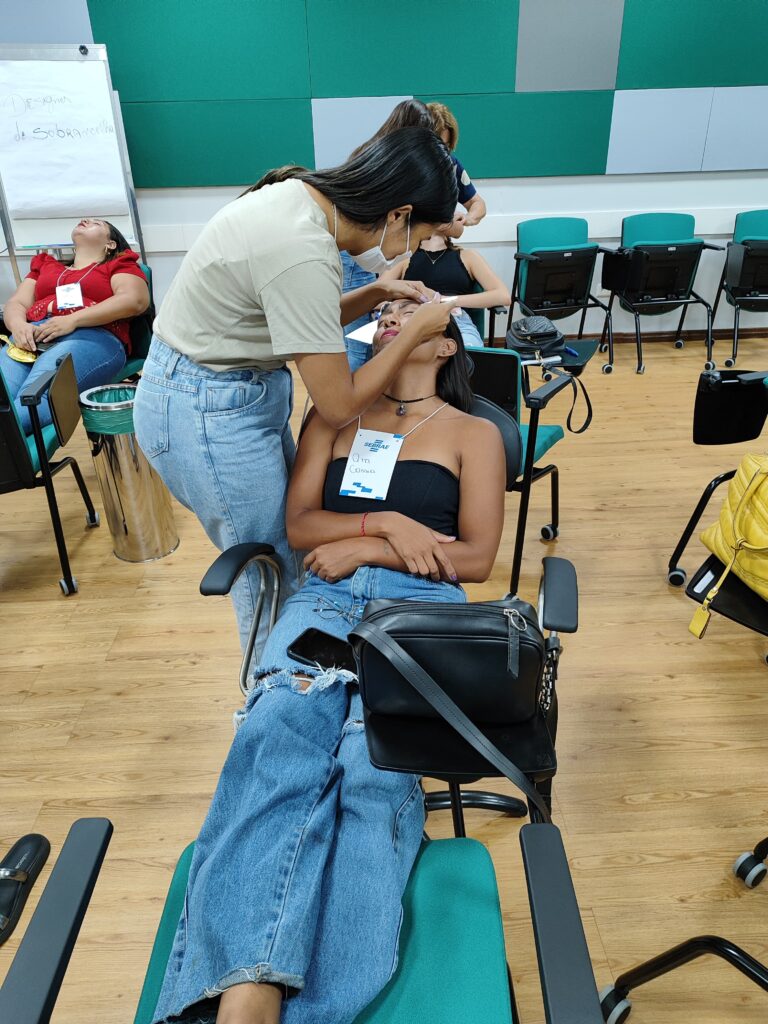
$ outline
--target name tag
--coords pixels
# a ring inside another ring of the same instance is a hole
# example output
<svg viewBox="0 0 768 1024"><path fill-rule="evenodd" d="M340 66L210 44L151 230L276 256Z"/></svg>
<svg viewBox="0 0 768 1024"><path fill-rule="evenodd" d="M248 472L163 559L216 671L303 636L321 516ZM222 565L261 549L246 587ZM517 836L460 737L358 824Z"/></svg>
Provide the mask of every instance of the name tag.
<svg viewBox="0 0 768 1024"><path fill-rule="evenodd" d="M56 287L56 302L59 309L69 309L83 307L82 293L80 283L72 283L70 284L60 285Z"/></svg>
<svg viewBox="0 0 768 1024"><path fill-rule="evenodd" d="M403 440L403 435L364 429L358 429L349 455L339 494L343 496L364 498L385 501Z"/></svg>

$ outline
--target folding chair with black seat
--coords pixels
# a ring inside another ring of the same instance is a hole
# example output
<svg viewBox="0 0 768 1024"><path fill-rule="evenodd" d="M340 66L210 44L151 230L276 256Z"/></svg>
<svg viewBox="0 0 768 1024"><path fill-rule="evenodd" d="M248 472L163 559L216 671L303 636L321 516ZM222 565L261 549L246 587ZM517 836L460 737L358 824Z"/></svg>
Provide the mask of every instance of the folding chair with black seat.
<svg viewBox="0 0 768 1024"><path fill-rule="evenodd" d="M733 239L726 247L726 260L713 308L713 320L716 315L721 296L725 294L727 302L734 307L734 318L732 356L724 361L727 368L735 365L738 353L740 313L742 309L749 311L768 311L768 210L756 210L739 213L736 218Z"/></svg>
<svg viewBox="0 0 768 1024"><path fill-rule="evenodd" d="M526 316L543 315L552 320L562 319L581 312L578 337L582 339L587 310L598 307L605 312L603 335L607 333L609 358L602 368L604 373L612 372L614 362L612 320L609 308L590 292L598 252L607 251L588 240L588 223L584 218L564 217L550 217L519 222L517 233L516 263L507 326L508 331L513 319L514 307L516 302Z"/></svg>
<svg viewBox="0 0 768 1024"><path fill-rule="evenodd" d="M18 397L29 410L33 433L29 436L24 434L1 371L0 376L0 493L9 493L24 489L44 487L47 499L62 572L59 586L66 597L78 591L77 581L72 574L52 478L67 466L71 468L86 507L86 526L90 529L99 525L99 516L94 507L77 462L71 456L53 462L50 457L70 439L80 418L77 383L71 355L67 355L57 368L23 389ZM46 392L53 422L45 427L40 424L38 408Z"/></svg>
<svg viewBox="0 0 768 1024"><path fill-rule="evenodd" d="M692 289L703 249L723 249L694 236L694 216L682 213L644 213L623 218L621 244L618 250L604 250L602 277L602 286L610 292L608 308L612 309L614 299L618 296L621 307L634 315L638 374L644 372L640 316L661 315L682 307L674 344L676 348L683 348L684 342L681 334L688 307L697 303L705 308L707 320L706 335L707 369L713 369L712 354L712 310L709 304Z"/></svg>

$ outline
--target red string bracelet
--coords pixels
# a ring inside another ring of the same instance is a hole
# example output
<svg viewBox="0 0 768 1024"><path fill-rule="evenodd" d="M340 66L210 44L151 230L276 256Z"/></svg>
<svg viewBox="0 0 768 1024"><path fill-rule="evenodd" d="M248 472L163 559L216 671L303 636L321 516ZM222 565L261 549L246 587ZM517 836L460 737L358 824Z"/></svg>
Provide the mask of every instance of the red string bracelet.
<svg viewBox="0 0 768 1024"><path fill-rule="evenodd" d="M367 512L362 515L360 534L362 537L366 537L365 529L365 525L366 519L370 512Z"/></svg>

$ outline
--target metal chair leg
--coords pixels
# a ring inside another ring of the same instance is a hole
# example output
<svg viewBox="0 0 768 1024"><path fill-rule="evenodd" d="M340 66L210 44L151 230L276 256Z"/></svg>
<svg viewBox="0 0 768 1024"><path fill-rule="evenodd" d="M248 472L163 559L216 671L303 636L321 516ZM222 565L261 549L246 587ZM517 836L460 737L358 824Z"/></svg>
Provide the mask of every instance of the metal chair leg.
<svg viewBox="0 0 768 1024"><path fill-rule="evenodd" d="M688 306L687 304L683 305L681 314L676 333L675 342L675 348L681 348L684 346L684 342L681 336L683 326L687 312Z"/></svg>
<svg viewBox="0 0 768 1024"><path fill-rule="evenodd" d="M555 534L557 537L559 525L559 472L557 467L553 466L551 473L551 525L553 526Z"/></svg>
<svg viewBox="0 0 768 1024"><path fill-rule="evenodd" d="M678 564L715 490L724 483L735 477L736 471L732 470L718 476L710 481L706 486L669 560L667 580L672 586L682 586L686 581L686 573Z"/></svg>
<svg viewBox="0 0 768 1024"><path fill-rule="evenodd" d="M586 304L582 311L578 333L577 338L581 339L583 335L583 331L586 317L587 309Z"/></svg>
<svg viewBox="0 0 768 1024"><path fill-rule="evenodd" d="M513 797L486 791L472 790L462 790L459 794L461 808L469 808L494 811L504 813L512 817L525 817L528 813L526 805L523 801ZM453 809L453 801L452 790L431 792L425 795L425 805L428 812L449 809Z"/></svg>
<svg viewBox="0 0 768 1024"><path fill-rule="evenodd" d="M58 506L54 488L51 469L46 452L37 410L36 406L30 406L30 417L40 465L40 469L48 503L63 578L58 582L65 597L77 592L77 583L72 574Z"/></svg>
<svg viewBox="0 0 768 1024"><path fill-rule="evenodd" d="M734 307L734 325L733 336L732 359L734 365L736 361L738 352L739 327L740 311L740 307L737 303Z"/></svg>
<svg viewBox="0 0 768 1024"><path fill-rule="evenodd" d="M78 464L74 458L68 457L62 461L64 464L68 464L72 470L76 482L86 507L88 523L91 525L98 525L99 519Z"/></svg>
<svg viewBox="0 0 768 1024"><path fill-rule="evenodd" d="M637 365L636 372L640 374L644 373L645 369L643 361L642 344L640 322L640 318L638 312L633 310L634 315L636 340L637 360Z"/></svg>

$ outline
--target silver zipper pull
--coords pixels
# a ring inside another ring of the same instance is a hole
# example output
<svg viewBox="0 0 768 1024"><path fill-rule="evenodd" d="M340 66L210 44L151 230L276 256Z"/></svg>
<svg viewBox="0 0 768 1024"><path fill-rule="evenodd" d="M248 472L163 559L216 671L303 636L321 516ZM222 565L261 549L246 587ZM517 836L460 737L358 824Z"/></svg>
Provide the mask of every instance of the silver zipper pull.
<svg viewBox="0 0 768 1024"><path fill-rule="evenodd" d="M516 608L504 609L504 614L508 622L508 650L507 671L515 677L519 676L519 662L520 634L527 630L527 622L523 615Z"/></svg>

